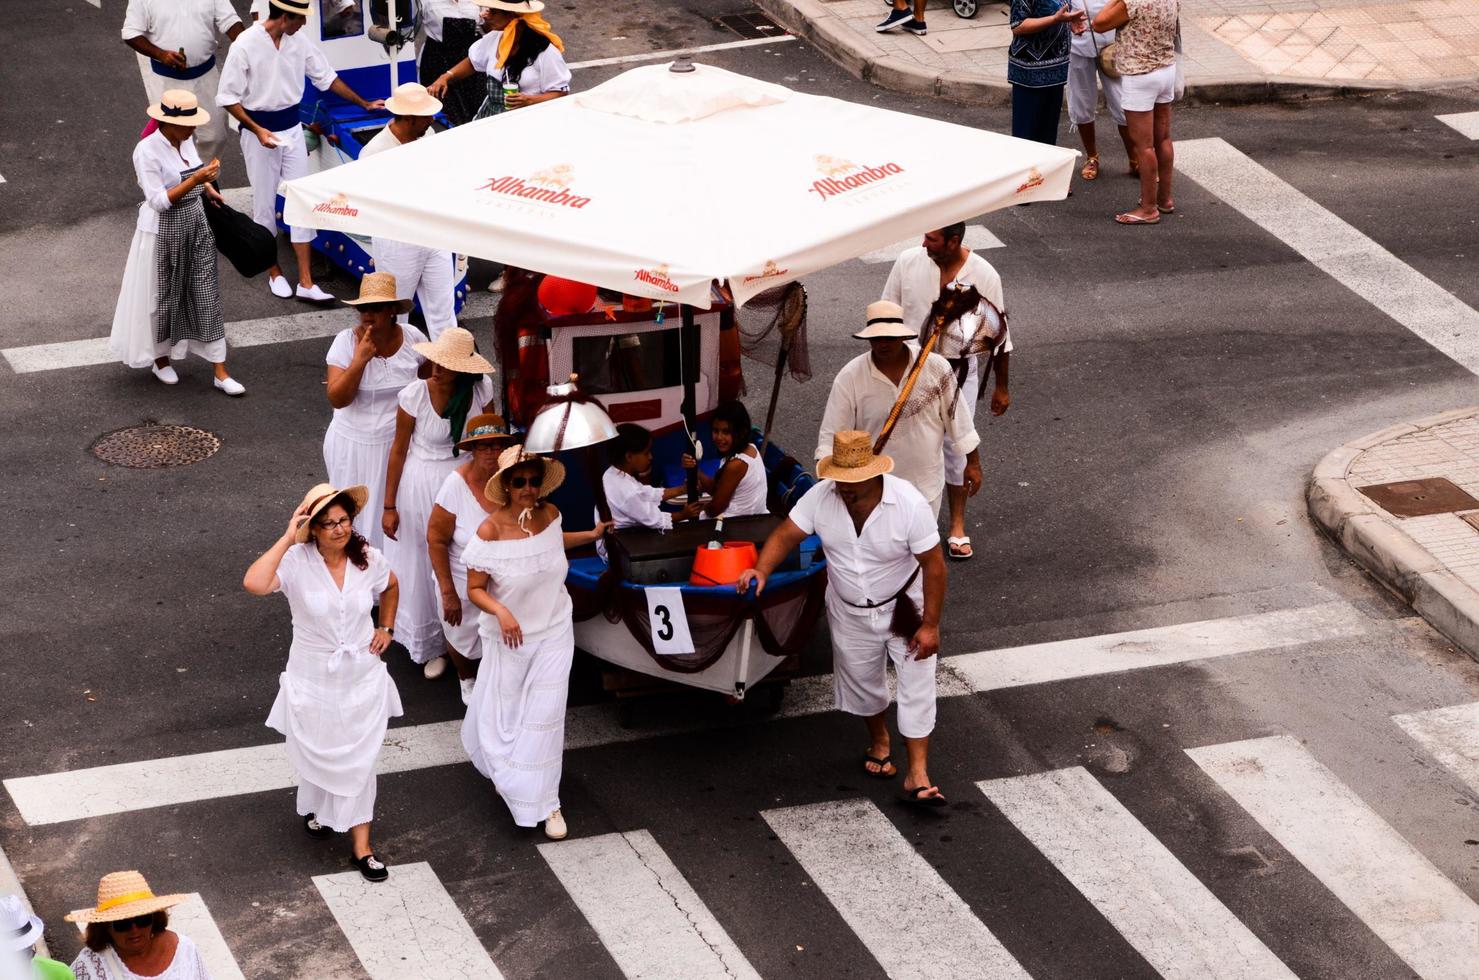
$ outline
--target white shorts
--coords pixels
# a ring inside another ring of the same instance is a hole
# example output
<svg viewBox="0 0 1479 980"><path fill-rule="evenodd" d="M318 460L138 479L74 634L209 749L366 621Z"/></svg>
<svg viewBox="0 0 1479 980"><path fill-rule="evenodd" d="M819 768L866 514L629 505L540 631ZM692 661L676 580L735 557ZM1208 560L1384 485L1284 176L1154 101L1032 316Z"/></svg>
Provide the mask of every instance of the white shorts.
<svg viewBox="0 0 1479 980"><path fill-rule="evenodd" d="M1155 105L1174 102L1175 96L1176 69L1174 63L1145 74L1137 75L1123 75L1121 79L1121 104L1124 111L1146 112L1154 109Z"/></svg>
<svg viewBox="0 0 1479 980"><path fill-rule="evenodd" d="M889 662L893 663L897 684L897 723L900 734L906 738L924 738L932 733L936 716L936 670L939 654L922 661L913 659L907 650L907 642L888 631L893 609L891 604L880 610L862 610L848 607L828 594L828 619L834 655L834 692L837 708L846 713L869 717L886 710L890 700L886 669Z"/></svg>
<svg viewBox="0 0 1479 980"><path fill-rule="evenodd" d="M1121 80L1108 77L1099 70L1095 58L1074 53L1070 56L1068 80L1068 109L1070 122L1076 125L1082 125L1093 122L1097 113L1098 89L1101 84L1108 113L1117 125L1124 125L1124 116L1121 104Z"/></svg>

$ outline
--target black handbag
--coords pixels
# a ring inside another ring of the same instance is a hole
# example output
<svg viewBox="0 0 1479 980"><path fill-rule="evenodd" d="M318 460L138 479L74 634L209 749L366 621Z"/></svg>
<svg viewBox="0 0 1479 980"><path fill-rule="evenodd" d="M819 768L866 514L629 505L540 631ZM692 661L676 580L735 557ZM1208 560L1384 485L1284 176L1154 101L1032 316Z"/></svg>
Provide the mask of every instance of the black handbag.
<svg viewBox="0 0 1479 980"><path fill-rule="evenodd" d="M207 219L219 250L243 277L252 278L267 270L277 262L276 237L252 219L225 204L207 199L205 208Z"/></svg>

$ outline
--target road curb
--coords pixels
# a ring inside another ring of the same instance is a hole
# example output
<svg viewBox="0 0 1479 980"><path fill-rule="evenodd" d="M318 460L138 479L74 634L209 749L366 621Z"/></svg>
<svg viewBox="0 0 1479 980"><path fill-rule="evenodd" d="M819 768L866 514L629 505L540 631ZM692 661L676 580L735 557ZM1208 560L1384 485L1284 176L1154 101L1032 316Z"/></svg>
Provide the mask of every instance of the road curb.
<svg viewBox="0 0 1479 980"><path fill-rule="evenodd" d="M1315 523L1348 555L1382 585L1409 603L1418 614L1472 657L1479 661L1479 592L1456 576L1447 566L1401 529L1400 522L1383 511L1355 488L1346 476L1352 466L1365 451L1393 440L1460 419L1479 415L1479 406L1448 411L1410 423L1400 423L1350 441L1329 453L1314 468L1306 494L1307 509Z"/></svg>
<svg viewBox="0 0 1479 980"><path fill-rule="evenodd" d="M4 852L0 847L0 894L10 894L17 895L28 910L35 914L34 908L19 878ZM50 955L44 936L36 944L37 955L48 959Z"/></svg>

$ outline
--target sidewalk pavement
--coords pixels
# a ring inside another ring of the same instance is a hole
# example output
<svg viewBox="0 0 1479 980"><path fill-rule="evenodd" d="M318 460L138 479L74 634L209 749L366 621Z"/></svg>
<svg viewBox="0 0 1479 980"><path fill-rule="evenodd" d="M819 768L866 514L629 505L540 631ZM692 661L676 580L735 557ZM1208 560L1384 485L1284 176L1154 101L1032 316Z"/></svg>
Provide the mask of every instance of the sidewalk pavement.
<svg viewBox="0 0 1479 980"><path fill-rule="evenodd" d="M1294 99L1384 90L1448 87L1479 82L1479 0L1428 0L1422 3L1363 2L1359 0L1183 0L1181 18L1188 96L1201 101L1241 102ZM755 0L773 19L811 42L853 74L882 87L911 94L931 94L967 102L995 104L1010 101L1005 62L1011 38L1006 4L981 0L974 19L958 18L948 0L928 0L928 35L919 38L901 30L879 35L873 28L885 15L883 0Z"/></svg>
<svg viewBox="0 0 1479 980"><path fill-rule="evenodd" d="M1306 499L1311 515L1354 560L1388 588L1409 602L1428 622L1472 656L1479 660L1479 498L1479 458L1479 405L1384 429L1335 449L1316 466ZM1451 489L1412 482L1437 477L1445 478L1466 494L1454 495ZM1391 512L1404 510L1404 504L1427 514L1403 517ZM1389 494L1371 488L1387 484ZM1465 515L1476 515L1474 525L1465 521ZM1372 492L1383 498L1383 505L1371 497Z"/></svg>

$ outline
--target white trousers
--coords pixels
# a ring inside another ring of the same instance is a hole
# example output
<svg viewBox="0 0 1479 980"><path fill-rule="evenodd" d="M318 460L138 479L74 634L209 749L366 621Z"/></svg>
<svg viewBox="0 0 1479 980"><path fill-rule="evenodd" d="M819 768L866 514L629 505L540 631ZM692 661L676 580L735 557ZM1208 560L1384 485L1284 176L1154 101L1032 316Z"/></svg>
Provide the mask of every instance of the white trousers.
<svg viewBox="0 0 1479 980"><path fill-rule="evenodd" d="M253 220L276 235L278 231L276 206L275 202L279 186L282 182L306 176L308 172L307 154L301 126L274 133L282 145L272 149L265 148L253 133L244 129L239 135L245 165L253 196ZM313 241L316 233L314 229L292 227L290 231L290 240L295 243L308 243Z"/></svg>
<svg viewBox="0 0 1479 980"><path fill-rule="evenodd" d="M924 738L933 731L936 717L936 667L939 654L922 661L913 659L907 649L907 642L888 631L893 609L892 603L877 611L850 608L829 594L827 604L834 658L834 694L838 710L860 716L873 716L886 709L890 700L886 668L892 660L897 681L897 723L900 734L906 738Z"/></svg>
<svg viewBox="0 0 1479 980"><path fill-rule="evenodd" d="M966 461L966 454L959 453L950 434L946 431L943 450L945 482L949 485L960 486L964 484L964 472ZM969 413L974 419L981 382L976 358L972 358L971 366L959 393L959 398ZM936 497L933 502L937 517L939 510L939 498Z"/></svg>
<svg viewBox="0 0 1479 980"><path fill-rule="evenodd" d="M219 157L224 149L227 133L226 120L228 116L225 110L215 106L214 102L220 79L219 61L211 70L196 79L184 80L169 78L156 74L150 66L151 60L142 55L137 55L146 96L150 104L158 103L165 90L187 90L197 97L200 105L206 107L211 117L208 123L194 128L193 136L197 150L203 163Z"/></svg>
<svg viewBox="0 0 1479 980"><path fill-rule="evenodd" d="M1078 126L1093 122L1096 116L1098 99L1098 86L1102 83L1105 103L1110 116L1119 127L1126 124L1121 102L1121 79L1111 78L1099 71L1096 58L1075 53L1070 56L1068 80L1068 109L1070 122Z"/></svg>
<svg viewBox="0 0 1479 980"><path fill-rule="evenodd" d="M398 299L418 298L426 323L428 336L434 341L447 327L456 326L455 302L456 261L452 252L378 238L372 242L371 252L377 270L395 275ZM397 318L403 324L408 322L408 313Z"/></svg>

